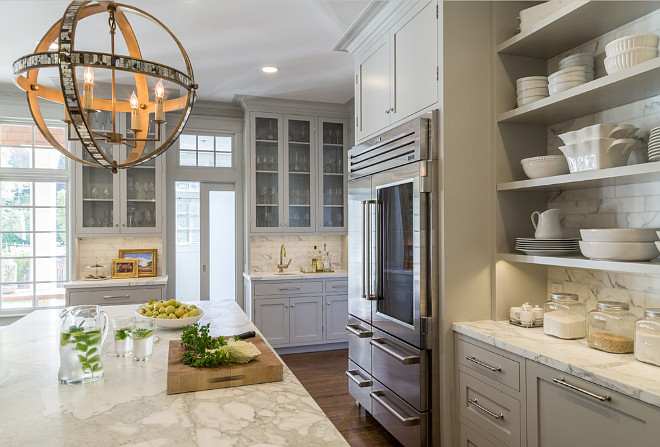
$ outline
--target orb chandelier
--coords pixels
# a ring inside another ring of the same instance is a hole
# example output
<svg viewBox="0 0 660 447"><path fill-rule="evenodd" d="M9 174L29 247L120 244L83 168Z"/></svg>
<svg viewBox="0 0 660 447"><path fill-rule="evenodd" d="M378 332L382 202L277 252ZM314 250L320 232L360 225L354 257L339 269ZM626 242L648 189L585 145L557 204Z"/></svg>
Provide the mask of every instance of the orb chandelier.
<svg viewBox="0 0 660 447"><path fill-rule="evenodd" d="M34 53L20 58L13 63L14 81L26 93L29 108L36 125L49 143L69 158L86 165L109 169L113 172L149 161L166 151L176 140L185 126L191 112L198 86L194 81L192 66L185 50L174 34L156 18L137 8L110 1L96 1L74 0L69 4L62 18L51 27L38 44ZM185 65L185 72L157 62L143 59L140 47L127 16L127 12L146 19L165 31L177 46ZM79 21L97 14L108 13L110 53L74 50L74 38ZM57 141L47 126L39 106L39 98L62 104L70 141L79 141L87 156L78 157ZM40 84L38 78L40 68L59 69L59 89ZM164 112L180 111L180 118L168 136L163 140ZM112 112L107 126L100 130L89 124L96 112ZM111 80L105 84L106 97L95 95L95 70ZM115 41L118 27L129 55L116 54ZM174 87L175 92L186 92L180 96L165 99L163 80ZM133 85L119 85L116 78L127 73L132 74ZM106 150L108 146L124 146L126 155L123 161L117 161L119 151ZM120 117L125 118L126 126L120 126ZM149 89L149 80L153 84L156 79L158 84ZM125 92L132 90L132 94L122 93L118 90ZM83 80L79 82L81 70Z"/></svg>

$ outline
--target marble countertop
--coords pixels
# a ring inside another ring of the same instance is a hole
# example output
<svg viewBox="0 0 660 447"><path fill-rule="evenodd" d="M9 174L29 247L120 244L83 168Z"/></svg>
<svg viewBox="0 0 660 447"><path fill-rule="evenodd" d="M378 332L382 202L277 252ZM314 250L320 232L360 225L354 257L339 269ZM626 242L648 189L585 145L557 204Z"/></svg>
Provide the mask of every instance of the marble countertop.
<svg viewBox="0 0 660 447"><path fill-rule="evenodd" d="M136 362L129 358L115 358L111 330L103 345L104 378L84 385L59 385L57 378L59 363L59 309L36 311L0 331L0 438L4 446L80 446L92 444L96 446L284 446L349 446L341 435L288 368L284 366L284 381L278 382L172 395L166 395L166 377L169 340L180 338L180 330L157 330L152 361ZM228 335L256 329L234 301L204 301L198 304L206 312L200 322L204 324L210 322L212 335ZM133 314L134 305L102 307L109 317Z"/></svg>
<svg viewBox="0 0 660 447"><path fill-rule="evenodd" d="M546 335L541 328L524 328L512 325L505 321L481 321L453 323L453 330L457 332L502 349L605 387L656 406L660 406L660 367L640 362L635 359L633 354L611 354L588 347L586 338L575 340L564 340Z"/></svg>
<svg viewBox="0 0 660 447"><path fill-rule="evenodd" d="M63 287L69 289L80 288L92 288L115 287L128 287L162 285L167 285L168 276L162 276L158 277L126 278L113 279L90 281L92 280L77 280L64 283Z"/></svg>
<svg viewBox="0 0 660 447"><path fill-rule="evenodd" d="M316 273L307 273L291 271L284 274L280 274L273 272L243 273L243 276L251 281L264 280L288 280L311 279L324 279L328 278L333 279L345 279L349 277L347 271L339 271L323 273L322 272Z"/></svg>

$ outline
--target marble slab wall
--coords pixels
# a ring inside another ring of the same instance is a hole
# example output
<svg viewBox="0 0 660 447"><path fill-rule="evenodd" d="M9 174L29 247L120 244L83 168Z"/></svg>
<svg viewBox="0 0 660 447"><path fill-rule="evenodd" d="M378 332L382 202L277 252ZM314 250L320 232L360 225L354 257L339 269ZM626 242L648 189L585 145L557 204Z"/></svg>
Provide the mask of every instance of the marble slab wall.
<svg viewBox="0 0 660 447"><path fill-rule="evenodd" d="M660 182L646 183L554 192L548 194L548 208L560 208L565 237L579 237L579 228L611 228L615 227L646 228L660 228ZM635 313L641 316L645 307L660 307L660 277L557 267L548 267L548 291L553 283L561 283L565 292L577 293L582 299L587 301L589 309L594 308L596 300L611 300L627 302ZM643 147L631 155L629 165L647 161L645 145L650 129L660 126L660 95L618 107L548 126L548 154L560 154L558 147L563 144L557 135L598 123L632 124L639 128L637 136ZM595 53L595 78L606 76L604 67L605 45L616 38L639 33L660 33L660 10L652 13L548 61L548 74L557 71L559 60L567 55L587 51Z"/></svg>
<svg viewBox="0 0 660 447"><path fill-rule="evenodd" d="M77 242L76 271L77 275L76 279L81 279L92 272L86 266L91 265L95 262L95 257L98 257L102 265L106 266L103 273L109 275L112 259L118 258L118 253L120 249L158 249L157 270L158 276L163 275L162 242L162 237L109 237L97 238L91 237L79 238Z"/></svg>
<svg viewBox="0 0 660 447"><path fill-rule="evenodd" d="M276 266L279 262L280 249L281 245L285 245L286 251L285 263L292 259L291 265L286 271L299 272L301 267L311 267L311 258L314 244L322 251L324 242L330 254L333 268L337 270L345 270L347 265L345 256L346 250L346 235L319 235L311 234L309 235L284 235L250 236L249 273L274 272L278 270Z"/></svg>

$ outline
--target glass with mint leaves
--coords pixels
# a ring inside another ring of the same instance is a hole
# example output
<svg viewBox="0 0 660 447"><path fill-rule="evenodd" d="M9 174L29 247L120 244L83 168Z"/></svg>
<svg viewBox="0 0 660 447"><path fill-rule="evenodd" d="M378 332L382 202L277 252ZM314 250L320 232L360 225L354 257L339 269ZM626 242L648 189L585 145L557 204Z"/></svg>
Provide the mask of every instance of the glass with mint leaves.
<svg viewBox="0 0 660 447"><path fill-rule="evenodd" d="M131 336L133 344L133 356L135 361L146 361L151 359L153 351L155 319L151 318L134 318L131 323Z"/></svg>
<svg viewBox="0 0 660 447"><path fill-rule="evenodd" d="M131 335L132 328L131 327L131 323L134 317L112 317L112 323L114 338L115 356L120 357L125 357L133 353L133 343Z"/></svg>

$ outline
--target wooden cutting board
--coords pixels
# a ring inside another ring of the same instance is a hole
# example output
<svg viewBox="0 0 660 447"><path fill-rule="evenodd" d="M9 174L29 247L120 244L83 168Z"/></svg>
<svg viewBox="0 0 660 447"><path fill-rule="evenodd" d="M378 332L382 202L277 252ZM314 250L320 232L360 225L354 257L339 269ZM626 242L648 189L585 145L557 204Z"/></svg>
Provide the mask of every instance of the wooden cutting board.
<svg viewBox="0 0 660 447"><path fill-rule="evenodd" d="M181 345L181 340L171 340L169 345L167 381L167 394L172 394L262 383L283 381L283 364L269 345L268 345L259 334L252 338L245 340L253 343L261 353L257 358L245 364L234 364L213 368L195 368L185 365L181 361L184 350Z"/></svg>

